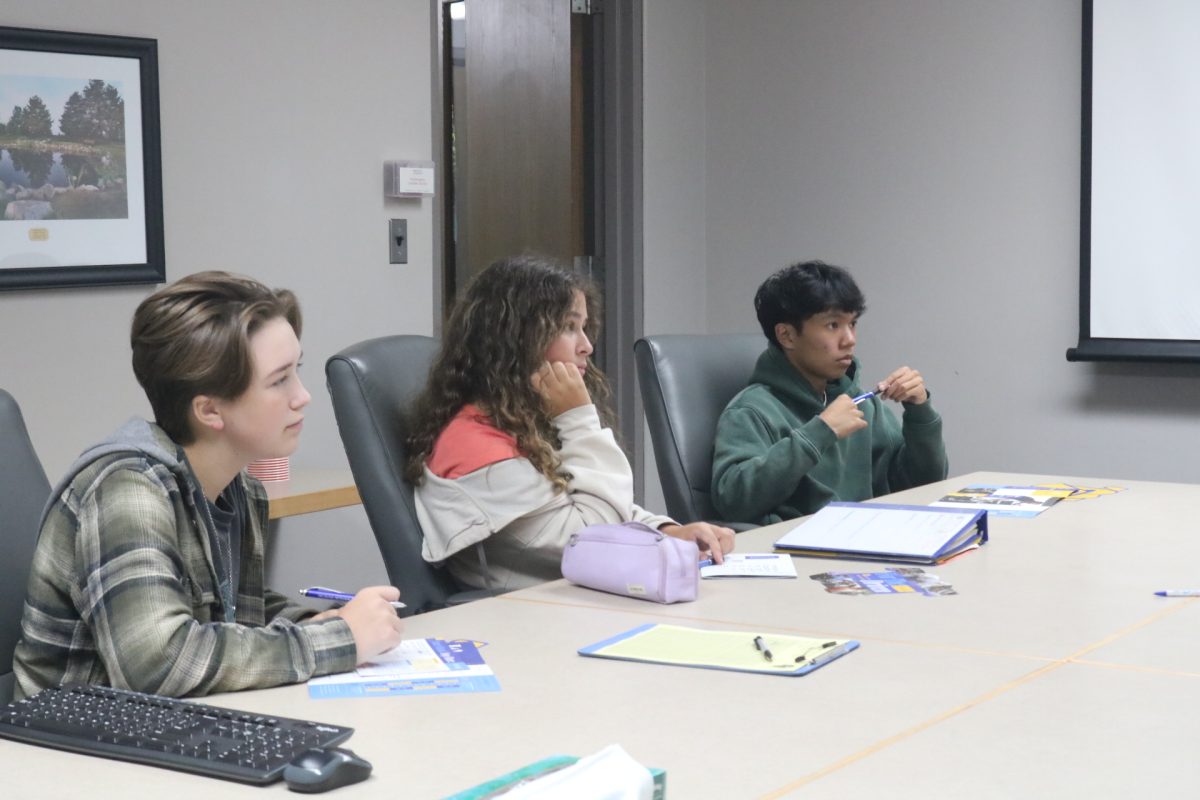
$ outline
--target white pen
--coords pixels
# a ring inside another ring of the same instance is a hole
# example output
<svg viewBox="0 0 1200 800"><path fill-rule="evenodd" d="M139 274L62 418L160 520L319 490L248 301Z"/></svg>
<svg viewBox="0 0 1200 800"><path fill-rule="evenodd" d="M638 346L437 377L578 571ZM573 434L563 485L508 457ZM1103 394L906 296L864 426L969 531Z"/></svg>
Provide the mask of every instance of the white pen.
<svg viewBox="0 0 1200 800"><path fill-rule="evenodd" d="M1166 597L1200 597L1200 589L1168 589L1166 590L1156 591L1154 595Z"/></svg>
<svg viewBox="0 0 1200 800"><path fill-rule="evenodd" d="M875 396L876 392L874 391L870 391L853 398L852 401L855 405L857 405Z"/></svg>

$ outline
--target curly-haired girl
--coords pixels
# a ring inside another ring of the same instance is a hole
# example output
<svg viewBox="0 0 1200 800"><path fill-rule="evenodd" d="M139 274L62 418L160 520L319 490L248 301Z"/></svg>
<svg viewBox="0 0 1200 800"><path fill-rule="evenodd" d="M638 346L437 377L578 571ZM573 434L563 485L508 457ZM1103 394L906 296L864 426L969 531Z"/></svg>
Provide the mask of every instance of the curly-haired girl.
<svg viewBox="0 0 1200 800"><path fill-rule="evenodd" d="M423 555L428 562L446 561L452 575L464 585L509 590L560 577L561 554L571 535L590 524L638 521L673 536L696 541L703 553L719 562L733 547L733 531L704 523L680 525L667 517L652 514L634 504L632 472L607 423L609 390L603 374L589 361L597 329L595 292L587 280L533 257L500 260L479 273L468 285L453 310L427 386L416 404L406 474L416 487L416 507L425 536Z"/></svg>

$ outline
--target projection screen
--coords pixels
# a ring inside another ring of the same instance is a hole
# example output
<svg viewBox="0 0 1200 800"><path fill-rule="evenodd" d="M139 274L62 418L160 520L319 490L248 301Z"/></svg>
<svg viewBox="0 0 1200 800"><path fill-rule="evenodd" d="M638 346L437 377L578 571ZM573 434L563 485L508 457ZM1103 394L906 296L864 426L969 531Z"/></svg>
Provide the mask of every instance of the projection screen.
<svg viewBox="0 0 1200 800"><path fill-rule="evenodd" d="M1083 66L1079 344L1066 352L1069 361L1200 361L1200 3L1196 0L1085 0L1083 7Z"/></svg>

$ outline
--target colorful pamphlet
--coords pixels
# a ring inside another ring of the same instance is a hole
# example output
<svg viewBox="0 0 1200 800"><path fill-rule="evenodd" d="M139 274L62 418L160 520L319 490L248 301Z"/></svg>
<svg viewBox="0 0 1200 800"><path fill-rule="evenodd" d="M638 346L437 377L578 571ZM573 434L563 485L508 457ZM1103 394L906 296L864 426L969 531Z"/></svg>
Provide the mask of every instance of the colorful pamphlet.
<svg viewBox="0 0 1200 800"><path fill-rule="evenodd" d="M362 665L353 671L311 679L308 684L310 698L317 699L355 697L499 691L500 687L491 669L486 665L475 642L468 640L445 640L429 638L403 641L395 648L379 656L371 663Z"/></svg>
<svg viewBox="0 0 1200 800"><path fill-rule="evenodd" d="M899 567L892 570L866 573L850 572L828 572L811 575L811 579L820 582L829 593L848 595L865 595L900 594L938 596L957 594L952 586L941 581L938 577L916 567Z"/></svg>
<svg viewBox="0 0 1200 800"><path fill-rule="evenodd" d="M1040 489L1063 489L1070 490L1070 494L1061 499L1070 501L1089 500L1114 494L1124 491L1124 487L1111 486L1097 487L1082 487L1064 483L1043 483L1036 486Z"/></svg>
<svg viewBox="0 0 1200 800"><path fill-rule="evenodd" d="M1065 498L1069 497L1077 490L1073 487L1011 486L975 484L951 493L930 504L935 507L981 509L995 516L1028 517L1036 516Z"/></svg>

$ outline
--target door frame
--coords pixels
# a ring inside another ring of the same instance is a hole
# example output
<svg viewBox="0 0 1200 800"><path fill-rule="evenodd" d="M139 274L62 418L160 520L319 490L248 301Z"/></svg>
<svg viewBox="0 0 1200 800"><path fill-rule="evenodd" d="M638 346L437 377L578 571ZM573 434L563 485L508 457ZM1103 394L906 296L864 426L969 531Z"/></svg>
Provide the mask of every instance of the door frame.
<svg viewBox="0 0 1200 800"><path fill-rule="evenodd" d="M625 445L633 470L636 499L641 500L644 486L644 429L642 405L636 382L632 344L644 334L643 281L643 146L642 83L643 0L602 0L596 30L599 46L593 48L593 75L600 76L593 85L597 98L592 134L598 143L593 209L594 240L601 255L605 298L603 337L620 438ZM444 207L447 174L444 141L448 101L443 90L446 53L442 6L451 0L430 0L432 73L432 153L435 166L435 201L433 205L433 336L442 336L446 267L443 243L447 222Z"/></svg>

